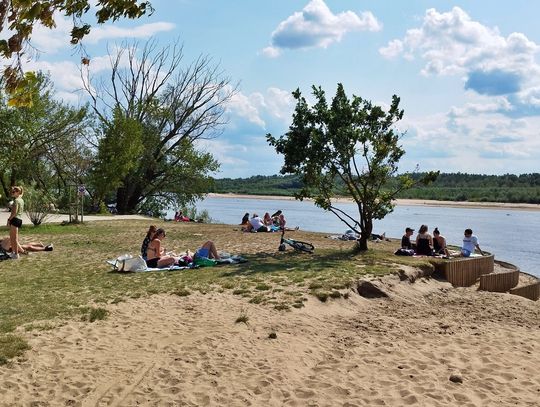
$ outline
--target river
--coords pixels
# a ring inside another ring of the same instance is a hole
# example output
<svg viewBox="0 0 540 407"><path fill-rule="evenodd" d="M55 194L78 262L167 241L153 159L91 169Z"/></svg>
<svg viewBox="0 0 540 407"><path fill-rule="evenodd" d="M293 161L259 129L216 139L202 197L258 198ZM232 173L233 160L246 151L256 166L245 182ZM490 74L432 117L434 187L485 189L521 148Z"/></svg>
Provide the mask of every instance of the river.
<svg viewBox="0 0 540 407"><path fill-rule="evenodd" d="M374 221L374 233L381 234L385 231L387 237L402 238L405 227L409 226L417 230L421 224L427 224L431 233L436 226L449 244L460 246L464 229L471 228L478 237L481 249L495 254L496 259L507 261L518 266L521 270L540 277L540 211L532 211L517 209L465 208L411 205L400 205L395 207L394 211L383 219ZM303 202L291 200L233 197L208 197L196 204L198 211L206 209L214 222L238 225L245 212L257 213L262 217L266 211L272 213L279 209L285 214L288 227L299 226L301 230L321 232L332 234L343 234L348 228L336 216L317 207L310 201ZM335 206L356 215L354 203L340 203ZM174 215L174 211L170 211L166 214L171 219Z"/></svg>

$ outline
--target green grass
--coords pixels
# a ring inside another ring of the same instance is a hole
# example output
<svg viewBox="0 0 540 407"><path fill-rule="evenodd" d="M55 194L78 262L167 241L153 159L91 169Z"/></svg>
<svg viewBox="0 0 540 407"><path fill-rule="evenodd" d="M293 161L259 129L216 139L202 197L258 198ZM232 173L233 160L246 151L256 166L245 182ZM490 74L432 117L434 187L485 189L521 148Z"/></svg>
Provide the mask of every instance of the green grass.
<svg viewBox="0 0 540 407"><path fill-rule="evenodd" d="M46 244L54 242L55 251L44 253L33 253L18 260L0 262L0 339L0 360L8 360L24 351L26 345L21 337L10 335L18 326L27 329L54 329L61 320L85 317L88 322L106 318L106 308L123 301L164 293L183 296L198 292L223 291L244 297L246 301L283 310L301 307L308 293L331 300L333 292L350 287L361 277L367 275L381 275L396 271L403 265L430 267L426 261L391 255L397 244L385 242L362 254L354 254L350 243L327 239L321 234L297 232L295 238L312 242L317 246L314 254L276 251L280 238L275 234L243 234L226 225L185 224L157 221L125 221L109 218L104 222L92 222L76 225L45 224L38 227L24 227L21 231L22 241L40 241ZM164 246L179 253L195 249L208 238L214 240L219 249L245 256L249 261L243 264L185 270L173 272L115 274L104 261L126 253L136 254L150 222L168 230ZM1 227L0 236L8 234L7 228Z"/></svg>

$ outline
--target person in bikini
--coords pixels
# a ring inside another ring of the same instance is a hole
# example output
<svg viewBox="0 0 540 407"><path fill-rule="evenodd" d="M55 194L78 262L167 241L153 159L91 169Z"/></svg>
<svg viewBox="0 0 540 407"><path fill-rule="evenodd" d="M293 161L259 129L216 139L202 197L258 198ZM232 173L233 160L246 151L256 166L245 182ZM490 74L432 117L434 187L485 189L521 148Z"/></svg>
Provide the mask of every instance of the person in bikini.
<svg viewBox="0 0 540 407"><path fill-rule="evenodd" d="M22 252L19 248L19 254L27 254L27 252L53 251L54 247L53 244L45 245L40 242L32 242L24 244L20 244L20 246L23 250ZM12 252L11 241L10 237L0 239L0 247L6 252Z"/></svg>
<svg viewBox="0 0 540 407"><path fill-rule="evenodd" d="M148 267L153 268L163 268L171 266L177 262L178 262L178 259L172 256L166 255L165 249L162 244L163 239L165 239L166 235L165 230L161 228L157 229L148 246L147 251L147 257L146 262Z"/></svg>

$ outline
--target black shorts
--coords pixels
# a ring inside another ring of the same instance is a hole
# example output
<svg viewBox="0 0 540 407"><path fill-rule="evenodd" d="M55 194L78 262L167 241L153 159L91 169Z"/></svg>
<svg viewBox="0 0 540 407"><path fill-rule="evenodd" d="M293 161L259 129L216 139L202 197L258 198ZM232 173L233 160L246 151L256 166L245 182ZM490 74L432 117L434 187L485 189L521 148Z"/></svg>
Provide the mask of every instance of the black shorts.
<svg viewBox="0 0 540 407"><path fill-rule="evenodd" d="M154 259L146 260L147 267L148 266L150 268L157 268L158 266L158 264L159 258L152 258Z"/></svg>
<svg viewBox="0 0 540 407"><path fill-rule="evenodd" d="M20 228L22 225L22 220L19 218L15 217L10 220L10 225L14 226L18 228Z"/></svg>

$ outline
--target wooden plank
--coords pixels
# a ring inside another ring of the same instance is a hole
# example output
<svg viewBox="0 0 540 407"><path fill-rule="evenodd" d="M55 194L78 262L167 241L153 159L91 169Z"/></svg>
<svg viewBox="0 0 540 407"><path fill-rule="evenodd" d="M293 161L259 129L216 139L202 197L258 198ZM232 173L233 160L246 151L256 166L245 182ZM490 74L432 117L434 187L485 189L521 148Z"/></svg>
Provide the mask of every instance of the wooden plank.
<svg viewBox="0 0 540 407"><path fill-rule="evenodd" d="M494 292L506 292L513 288L517 286L519 282L519 270L516 269L512 271L496 273L485 274L480 276L480 283L479 290Z"/></svg>
<svg viewBox="0 0 540 407"><path fill-rule="evenodd" d="M516 288L510 289L510 294L518 295L531 300L536 301L540 299L540 280L538 282L524 286Z"/></svg>
<svg viewBox="0 0 540 407"><path fill-rule="evenodd" d="M493 273L494 269L494 255L488 255L488 256L465 258L456 258L441 262L441 261L433 262L436 271L443 274L445 277L452 285L460 287L467 287L473 285L481 275L486 274Z"/></svg>

